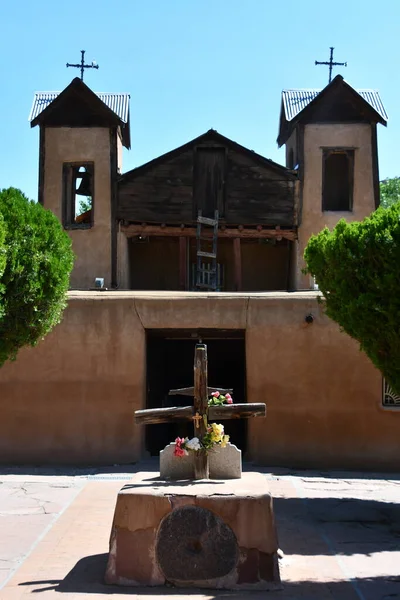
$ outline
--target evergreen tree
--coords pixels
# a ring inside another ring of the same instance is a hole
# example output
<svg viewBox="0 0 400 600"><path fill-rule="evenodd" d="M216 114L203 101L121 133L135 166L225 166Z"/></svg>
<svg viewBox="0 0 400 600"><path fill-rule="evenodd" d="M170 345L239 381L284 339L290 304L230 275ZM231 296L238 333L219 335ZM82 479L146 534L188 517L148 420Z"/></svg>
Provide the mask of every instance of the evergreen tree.
<svg viewBox="0 0 400 600"><path fill-rule="evenodd" d="M69 284L69 279L73 264L73 255L70 238L64 231L55 215L38 204L28 200L22 192L14 188L0 190L0 367L6 360L15 358L20 348L26 345L34 346L61 320L62 312L66 305L66 294Z"/></svg>

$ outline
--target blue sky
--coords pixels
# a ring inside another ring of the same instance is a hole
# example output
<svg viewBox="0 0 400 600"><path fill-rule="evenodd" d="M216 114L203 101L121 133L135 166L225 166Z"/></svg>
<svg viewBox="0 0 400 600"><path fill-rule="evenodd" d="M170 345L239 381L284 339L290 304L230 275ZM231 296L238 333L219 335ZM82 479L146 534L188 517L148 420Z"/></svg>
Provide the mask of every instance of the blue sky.
<svg viewBox="0 0 400 600"><path fill-rule="evenodd" d="M79 72L65 67L66 62L80 62L80 49L86 49L86 61L96 60L101 69L86 71L85 82L96 92L130 92L132 149L124 155L123 171L128 170L178 146L212 128L263 155L283 164L283 151L276 146L281 90L287 88L322 88L328 81L328 67L314 66L314 60L329 60L329 46L335 46L335 60L348 62L348 67L337 69L354 88L378 88L389 116L388 128L379 127L380 178L400 175L397 153L397 141L400 137L400 91L398 33L400 6L398 0L383 0L378 4L369 0L338 0L334 3L309 0L298 1L248 0L94 0L60 2L47 0L15 0L1 5L0 71L3 83L0 97L1 129L0 187L17 186L32 198L37 199L38 128L30 129L28 118L34 91L62 91Z"/></svg>

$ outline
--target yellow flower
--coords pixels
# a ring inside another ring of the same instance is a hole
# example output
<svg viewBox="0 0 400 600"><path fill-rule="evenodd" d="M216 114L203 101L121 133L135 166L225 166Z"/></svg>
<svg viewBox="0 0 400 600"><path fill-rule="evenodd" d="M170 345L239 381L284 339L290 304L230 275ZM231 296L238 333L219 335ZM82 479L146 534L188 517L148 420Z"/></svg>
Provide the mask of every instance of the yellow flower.
<svg viewBox="0 0 400 600"><path fill-rule="evenodd" d="M208 425L207 430L207 435L209 440L212 445L216 444L220 444L222 442L224 435L224 426L220 424L213 423ZM229 436L227 436L227 439L229 439Z"/></svg>
<svg viewBox="0 0 400 600"><path fill-rule="evenodd" d="M222 437L221 444L220 444L222 448L225 448L227 444L229 441L229 435L223 435Z"/></svg>

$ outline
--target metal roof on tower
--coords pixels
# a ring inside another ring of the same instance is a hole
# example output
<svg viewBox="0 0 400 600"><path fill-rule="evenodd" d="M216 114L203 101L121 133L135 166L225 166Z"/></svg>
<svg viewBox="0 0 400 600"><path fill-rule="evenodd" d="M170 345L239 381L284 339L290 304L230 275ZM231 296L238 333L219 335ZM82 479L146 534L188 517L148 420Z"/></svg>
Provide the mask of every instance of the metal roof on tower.
<svg viewBox="0 0 400 600"><path fill-rule="evenodd" d="M121 122L128 123L129 119L129 108L130 94L125 94L96 93L99 99L123 121ZM36 92L34 96L33 104L30 112L29 119L30 122L34 120L50 103L56 99L61 92Z"/></svg>
<svg viewBox="0 0 400 600"><path fill-rule="evenodd" d="M290 121L293 119L313 100L317 97L321 90L309 89L295 89L291 90L283 90L282 97L286 120ZM383 119L387 121L388 117L378 91L374 90L356 90L359 95L374 108Z"/></svg>

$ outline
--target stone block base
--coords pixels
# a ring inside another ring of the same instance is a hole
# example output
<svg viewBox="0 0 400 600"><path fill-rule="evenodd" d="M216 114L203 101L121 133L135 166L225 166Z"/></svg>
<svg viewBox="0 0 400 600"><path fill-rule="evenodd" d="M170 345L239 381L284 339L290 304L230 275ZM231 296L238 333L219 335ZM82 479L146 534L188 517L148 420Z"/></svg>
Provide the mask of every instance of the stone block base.
<svg viewBox="0 0 400 600"><path fill-rule="evenodd" d="M182 587L195 587L221 589L281 589L277 554L278 544L273 512L272 498L268 492L266 479L259 473L244 473L241 480L222 481L210 480L172 482L163 480L151 473L138 473L129 484L125 485L118 494L110 540L110 550L105 579L106 583L130 586L161 586L167 583Z"/></svg>
<svg viewBox="0 0 400 600"><path fill-rule="evenodd" d="M241 451L234 445L229 442L225 448L216 446L208 452L209 460L209 475L211 479L230 479L241 478L242 474L242 460ZM160 453L160 478L179 480L186 479L194 479L195 472L194 467L194 454L190 452L187 456L179 457L174 456L175 443L169 443Z"/></svg>

